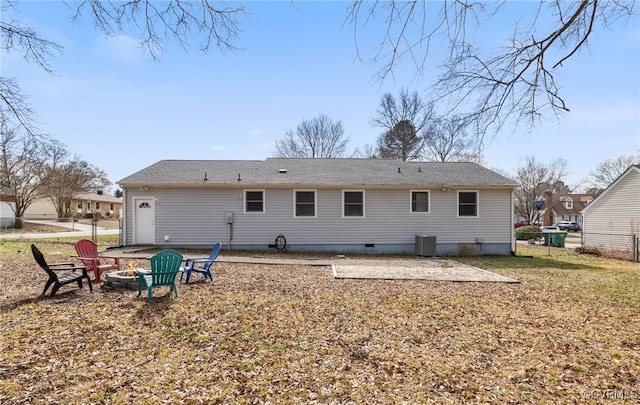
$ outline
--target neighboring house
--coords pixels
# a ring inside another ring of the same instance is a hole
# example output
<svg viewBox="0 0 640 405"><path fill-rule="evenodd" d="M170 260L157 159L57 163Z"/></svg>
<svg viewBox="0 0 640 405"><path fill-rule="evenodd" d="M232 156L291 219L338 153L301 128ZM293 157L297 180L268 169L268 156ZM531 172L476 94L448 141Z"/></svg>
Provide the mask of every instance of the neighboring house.
<svg viewBox="0 0 640 405"><path fill-rule="evenodd" d="M14 227L15 223L15 201L13 197L9 195L0 192L0 228L5 229Z"/></svg>
<svg viewBox="0 0 640 405"><path fill-rule="evenodd" d="M94 216L103 217L120 218L123 213L123 206L122 199L111 195L96 193L83 193L77 195L72 199L71 206L72 215L81 218ZM35 219L58 219L58 215L53 203L49 198L43 198L30 205L25 212L24 220Z"/></svg>
<svg viewBox="0 0 640 405"><path fill-rule="evenodd" d="M635 251L636 261L638 253L638 239L640 235L640 165L632 165L609 186L590 204L583 211L584 220L583 227L583 246L587 249L600 249L622 251L633 253Z"/></svg>
<svg viewBox="0 0 640 405"><path fill-rule="evenodd" d="M209 161L163 160L118 181L124 195L124 245L139 245L209 247L220 240L227 249L263 250L283 247L275 242L285 242L290 251L321 251L363 253L417 253L419 243L432 244L436 255L485 254L510 254L513 249L513 190L517 185L514 181L474 163L409 162L377 159L270 159L263 161ZM430 235L424 239L415 235Z"/></svg>
<svg viewBox="0 0 640 405"><path fill-rule="evenodd" d="M550 192L545 192L543 197L545 204L545 208L543 216L543 225L548 226L564 221L575 221L582 227L583 220L581 211L593 201L594 201L598 194L571 194L557 195Z"/></svg>

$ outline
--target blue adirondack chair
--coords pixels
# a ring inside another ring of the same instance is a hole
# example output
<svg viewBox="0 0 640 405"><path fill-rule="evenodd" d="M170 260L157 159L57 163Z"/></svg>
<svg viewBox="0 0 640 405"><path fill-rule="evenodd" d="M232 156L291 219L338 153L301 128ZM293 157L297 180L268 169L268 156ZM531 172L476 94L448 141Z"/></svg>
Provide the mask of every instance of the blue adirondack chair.
<svg viewBox="0 0 640 405"><path fill-rule="evenodd" d="M213 247L210 254L208 258L204 259L187 259L183 269L186 274L186 279L185 283L188 284L190 280L192 272L200 273L203 274L206 279L213 281L212 274L210 268L217 258L220 252L221 248L221 243L217 242ZM181 275L181 281L182 279L182 273Z"/></svg>
<svg viewBox="0 0 640 405"><path fill-rule="evenodd" d="M182 262L183 256L174 250L170 249L166 249L158 253L151 258L151 272L139 272L138 277L138 295L140 297L143 287L147 288L149 302L152 298L152 289L156 287L165 286L170 286L170 291L174 292L176 298L178 298L178 290L175 282L176 276L180 269Z"/></svg>

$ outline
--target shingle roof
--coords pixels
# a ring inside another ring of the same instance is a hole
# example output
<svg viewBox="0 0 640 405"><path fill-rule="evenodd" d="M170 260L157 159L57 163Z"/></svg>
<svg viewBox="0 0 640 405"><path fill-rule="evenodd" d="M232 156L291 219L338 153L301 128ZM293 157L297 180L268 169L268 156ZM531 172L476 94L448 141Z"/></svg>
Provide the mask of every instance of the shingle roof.
<svg viewBox="0 0 640 405"><path fill-rule="evenodd" d="M596 194L568 194L566 195L552 196L551 208L555 215L578 215L590 202L594 200L597 196ZM567 209L564 204L564 202L570 200L573 202L573 209Z"/></svg>
<svg viewBox="0 0 640 405"><path fill-rule="evenodd" d="M515 181L474 163L406 162L399 160L365 159L295 159L269 158L265 160L162 160L116 182L122 186L148 184L184 185L193 184L263 185L278 184L307 185L374 185L491 186L514 187L518 185Z"/></svg>
<svg viewBox="0 0 640 405"><path fill-rule="evenodd" d="M120 198L110 195L106 194L90 193L81 193L75 195L73 199L80 200L87 200L114 203L121 203L124 201Z"/></svg>

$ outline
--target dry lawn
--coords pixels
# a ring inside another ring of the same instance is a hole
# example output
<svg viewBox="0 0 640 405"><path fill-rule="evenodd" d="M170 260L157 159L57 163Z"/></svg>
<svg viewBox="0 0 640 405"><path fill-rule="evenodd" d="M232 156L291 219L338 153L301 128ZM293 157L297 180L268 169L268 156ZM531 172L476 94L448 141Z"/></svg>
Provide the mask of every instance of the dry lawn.
<svg viewBox="0 0 640 405"><path fill-rule="evenodd" d="M518 252L535 258L495 257L466 258L464 262L523 281L519 284L357 280L333 280L329 267L216 263L214 284L202 281L180 286L177 300L165 289L157 290L151 303L135 292L79 289L66 285L55 298L38 298L46 280L44 272L37 268L25 241L0 241L0 276L3 281L0 312L0 403L120 404L169 403L338 403L601 403L606 396L637 402L640 394L640 265L579 255L555 248L550 258L545 248L521 248ZM72 241L36 242L50 262L68 260L73 251Z"/></svg>
<svg viewBox="0 0 640 405"><path fill-rule="evenodd" d="M73 230L67 227L55 225L55 221L51 224L33 223L35 222L24 221L24 228L18 229L12 228L2 229L2 233L24 234L25 233L50 233L69 232L73 232ZM98 225L100 228L113 229L118 229L119 225L119 221L110 219L102 219L98 221ZM77 223L88 225L92 224L92 219L81 219Z"/></svg>

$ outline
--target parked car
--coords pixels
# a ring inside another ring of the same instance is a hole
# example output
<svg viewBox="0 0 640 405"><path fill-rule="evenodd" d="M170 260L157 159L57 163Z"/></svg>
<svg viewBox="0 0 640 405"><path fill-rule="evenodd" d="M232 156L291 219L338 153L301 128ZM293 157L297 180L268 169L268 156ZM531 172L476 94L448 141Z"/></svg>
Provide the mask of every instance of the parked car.
<svg viewBox="0 0 640 405"><path fill-rule="evenodd" d="M571 231L574 232L582 230L580 226L577 222L573 221L562 221L557 224L553 224L556 226L561 230Z"/></svg>
<svg viewBox="0 0 640 405"><path fill-rule="evenodd" d="M529 225L528 221L526 221L522 220L524 221L519 221L514 224L515 228L519 228L520 227Z"/></svg>
<svg viewBox="0 0 640 405"><path fill-rule="evenodd" d="M546 233L557 232L561 230L558 226L554 224L555 225L549 226L544 226L540 227L540 230L544 233Z"/></svg>

